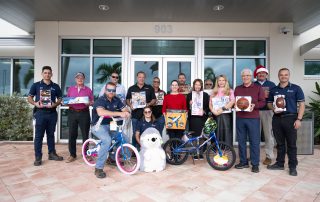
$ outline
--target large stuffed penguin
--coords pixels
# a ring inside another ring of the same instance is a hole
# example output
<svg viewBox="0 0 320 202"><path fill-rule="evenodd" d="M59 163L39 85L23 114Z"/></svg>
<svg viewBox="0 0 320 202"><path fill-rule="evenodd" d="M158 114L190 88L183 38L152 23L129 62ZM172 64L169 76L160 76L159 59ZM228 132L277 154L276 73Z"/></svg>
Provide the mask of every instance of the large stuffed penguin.
<svg viewBox="0 0 320 202"><path fill-rule="evenodd" d="M157 172L164 170L166 165L166 160L165 153L162 147L161 148L162 140L160 134L157 129L153 128L147 128L142 134L140 138L141 148L140 152L141 162L140 169L141 171L150 172L156 171Z"/></svg>

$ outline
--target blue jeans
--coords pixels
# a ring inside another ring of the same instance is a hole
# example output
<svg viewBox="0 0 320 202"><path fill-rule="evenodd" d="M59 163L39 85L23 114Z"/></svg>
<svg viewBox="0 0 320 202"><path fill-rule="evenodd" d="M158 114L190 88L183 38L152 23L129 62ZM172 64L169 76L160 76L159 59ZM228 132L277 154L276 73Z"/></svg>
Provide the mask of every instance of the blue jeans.
<svg viewBox="0 0 320 202"><path fill-rule="evenodd" d="M247 136L249 137L250 149L250 156L251 164L254 166L259 166L260 158L260 119L258 118L237 118L236 125L237 134L238 142L240 163L242 164L246 164L248 163L247 158L247 151L246 146Z"/></svg>
<svg viewBox="0 0 320 202"><path fill-rule="evenodd" d="M111 143L112 137L116 135L118 133L115 131L110 131L110 126L108 125L100 125L99 129L97 130L93 129L93 134L101 140L100 149L98 152L98 158L96 162L96 168L99 169L103 169L106 161L109 155L109 153L108 151L111 145Z"/></svg>
<svg viewBox="0 0 320 202"><path fill-rule="evenodd" d="M165 123L165 119L163 115L161 116L156 120L157 122L157 126L161 136L162 136L162 134L164 127Z"/></svg>
<svg viewBox="0 0 320 202"><path fill-rule="evenodd" d="M57 117L57 112L55 111L51 112L40 110L39 110L35 112L34 117L36 121L35 130L34 147L35 153L35 157L42 157L42 147L44 134L46 133L47 137L48 152L51 153L56 152L55 149L55 141L54 139L55 135L54 135L56 127Z"/></svg>
<svg viewBox="0 0 320 202"><path fill-rule="evenodd" d="M135 136L137 125L139 120L137 119L132 118L131 121L132 119L132 127L133 131L132 140L132 145L137 148L139 147L139 145L136 140Z"/></svg>

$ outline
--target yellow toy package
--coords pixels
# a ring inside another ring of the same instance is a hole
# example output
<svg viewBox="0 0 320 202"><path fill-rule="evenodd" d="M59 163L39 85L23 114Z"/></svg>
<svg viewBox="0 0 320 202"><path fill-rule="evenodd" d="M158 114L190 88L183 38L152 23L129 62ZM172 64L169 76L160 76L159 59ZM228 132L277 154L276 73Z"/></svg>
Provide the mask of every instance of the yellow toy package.
<svg viewBox="0 0 320 202"><path fill-rule="evenodd" d="M168 129L178 129L185 130L186 126L187 118L186 114L186 110L167 110L166 113L165 122L167 130Z"/></svg>

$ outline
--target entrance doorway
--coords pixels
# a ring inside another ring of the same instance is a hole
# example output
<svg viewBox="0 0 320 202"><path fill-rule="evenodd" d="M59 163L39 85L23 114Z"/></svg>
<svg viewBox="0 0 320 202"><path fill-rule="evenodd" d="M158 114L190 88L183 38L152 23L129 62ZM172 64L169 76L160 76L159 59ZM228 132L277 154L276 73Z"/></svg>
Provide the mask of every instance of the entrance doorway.
<svg viewBox="0 0 320 202"><path fill-rule="evenodd" d="M179 73L184 73L186 76L186 82L191 85L193 80L196 78L195 65L195 58L191 57L132 57L130 65L129 86L130 86L136 83L136 76L137 72L141 71L145 72L146 76L146 83L152 85L152 81L154 77L160 77L160 88L168 92L170 89L170 85L172 80L177 80Z"/></svg>

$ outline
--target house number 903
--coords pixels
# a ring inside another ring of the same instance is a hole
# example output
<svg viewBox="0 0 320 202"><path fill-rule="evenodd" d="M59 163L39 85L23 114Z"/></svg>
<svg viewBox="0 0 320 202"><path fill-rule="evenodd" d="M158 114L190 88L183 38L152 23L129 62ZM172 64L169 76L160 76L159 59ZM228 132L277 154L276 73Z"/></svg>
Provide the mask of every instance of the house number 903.
<svg viewBox="0 0 320 202"><path fill-rule="evenodd" d="M172 27L172 25L168 25L164 24L165 25L155 25L154 27L155 33L171 33L173 32Z"/></svg>

